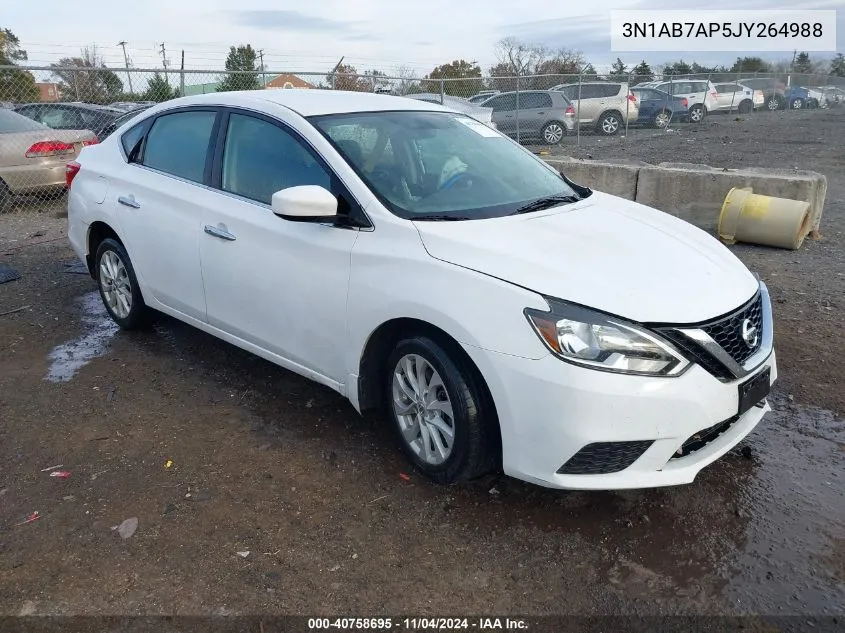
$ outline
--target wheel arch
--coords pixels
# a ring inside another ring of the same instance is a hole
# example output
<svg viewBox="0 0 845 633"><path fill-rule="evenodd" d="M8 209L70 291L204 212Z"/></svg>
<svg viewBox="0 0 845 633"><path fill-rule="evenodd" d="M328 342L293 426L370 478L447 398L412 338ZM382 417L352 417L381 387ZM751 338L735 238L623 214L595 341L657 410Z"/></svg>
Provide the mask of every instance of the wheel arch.
<svg viewBox="0 0 845 633"><path fill-rule="evenodd" d="M114 228L104 221L96 220L89 225L86 241L86 246L87 250L86 257L86 264L90 274L93 279L97 280L96 269L94 265L94 258L100 243L104 240L110 238L116 240L125 248L125 244Z"/></svg>
<svg viewBox="0 0 845 633"><path fill-rule="evenodd" d="M475 363L456 339L443 329L426 321L416 318L401 317L391 319L380 324L368 337L361 354L358 367L358 404L361 412L380 408L381 390L379 379L385 370L385 364L390 352L399 340L410 336L421 335L427 336L439 344L447 351L454 355L454 360L467 370L471 372L495 410L495 406L486 381Z"/></svg>

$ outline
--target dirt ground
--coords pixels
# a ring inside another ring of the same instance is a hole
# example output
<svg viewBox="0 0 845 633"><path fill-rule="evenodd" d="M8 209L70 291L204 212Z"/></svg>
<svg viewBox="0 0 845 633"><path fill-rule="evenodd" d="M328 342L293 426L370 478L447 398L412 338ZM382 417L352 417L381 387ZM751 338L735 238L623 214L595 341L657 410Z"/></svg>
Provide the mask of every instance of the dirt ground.
<svg viewBox="0 0 845 633"><path fill-rule="evenodd" d="M91 278L65 268L73 255L65 240L66 222L53 211L27 207L0 215L0 261L20 271L21 279L0 286L0 314L26 305L25 309L0 317L0 614L487 614L845 614L845 419L843 301L845 286L845 110L717 118L670 133L634 131L624 139L583 138L580 148L568 143L557 151L583 156L815 169L827 175L830 185L820 241L809 241L797 252L743 246L731 248L768 283L774 298L780 375L772 400L774 410L745 441L750 457L736 450L707 468L691 486L619 493L557 492L494 475L460 487L437 487L409 470L387 427L377 419L362 419L335 393L163 316L151 332L117 333L102 314ZM137 532L123 540L112 527L137 516ZM72 475L64 480L43 470L59 464Z"/></svg>

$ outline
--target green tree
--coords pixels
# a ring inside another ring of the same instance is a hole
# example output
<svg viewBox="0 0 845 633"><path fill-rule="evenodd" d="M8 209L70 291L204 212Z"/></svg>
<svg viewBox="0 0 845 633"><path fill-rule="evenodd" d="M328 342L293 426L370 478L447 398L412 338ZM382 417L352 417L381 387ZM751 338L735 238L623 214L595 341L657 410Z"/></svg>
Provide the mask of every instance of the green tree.
<svg viewBox="0 0 845 633"><path fill-rule="evenodd" d="M793 72L810 74L813 70L813 65L809 55L807 52L802 52L797 54L793 66Z"/></svg>
<svg viewBox="0 0 845 633"><path fill-rule="evenodd" d="M831 61L830 66L830 74L836 76L841 77L845 77L845 57L842 53L838 53Z"/></svg>
<svg viewBox="0 0 845 633"><path fill-rule="evenodd" d="M51 65L53 75L58 79L59 89L63 100L80 101L95 103L108 103L118 99L123 92L123 83L114 72L106 67L101 56L97 52L96 47L86 47L80 50L80 56L76 57L62 58L56 63Z"/></svg>
<svg viewBox="0 0 845 633"><path fill-rule="evenodd" d="M233 71L221 77L217 90L219 92L245 90L256 90L261 88L256 65L257 52L249 44L236 47L231 45L225 64L226 71Z"/></svg>
<svg viewBox="0 0 845 633"><path fill-rule="evenodd" d="M612 64L611 69L611 75L617 76L621 77L627 75L627 67L625 63L620 59L622 58L617 57L616 61Z"/></svg>
<svg viewBox="0 0 845 633"><path fill-rule="evenodd" d="M438 66L423 78L429 80L443 80L442 85L444 94L462 97L468 97L477 93L482 87L482 72L480 66L474 62L469 62L462 59ZM435 92L441 92L441 81L425 81L422 86L426 91Z"/></svg>
<svg viewBox="0 0 845 633"><path fill-rule="evenodd" d="M142 95L142 100L161 102L169 100L176 97L178 92L170 84L166 77L157 71L149 81L146 89Z"/></svg>
<svg viewBox="0 0 845 633"><path fill-rule="evenodd" d="M652 81L654 78L654 74L649 64L644 60L632 69L633 75L631 82L633 86L643 82Z"/></svg>
<svg viewBox="0 0 845 633"><path fill-rule="evenodd" d="M759 57L744 57L736 59L736 61L730 69L730 73L754 73L761 72L763 73L772 71L769 64Z"/></svg>
<svg viewBox="0 0 845 633"><path fill-rule="evenodd" d="M25 70L9 69L0 70L0 101L24 102L35 101L39 100L39 92L35 84L35 79L33 75ZM28 60L26 51L20 48L20 43L17 37L7 28L0 28L0 66L14 66L15 62Z"/></svg>
<svg viewBox="0 0 845 633"><path fill-rule="evenodd" d="M595 69L591 63L587 63L581 71L580 77L582 81L594 81L598 79L598 75Z"/></svg>
<svg viewBox="0 0 845 633"><path fill-rule="evenodd" d="M682 59L679 61L664 65L663 72L667 75L688 75L692 73L692 67Z"/></svg>

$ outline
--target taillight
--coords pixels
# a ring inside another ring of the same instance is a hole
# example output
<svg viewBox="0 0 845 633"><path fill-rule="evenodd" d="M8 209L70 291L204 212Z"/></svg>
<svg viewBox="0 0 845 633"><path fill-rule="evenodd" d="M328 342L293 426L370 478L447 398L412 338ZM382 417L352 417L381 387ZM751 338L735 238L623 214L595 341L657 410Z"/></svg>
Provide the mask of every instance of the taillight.
<svg viewBox="0 0 845 633"><path fill-rule="evenodd" d="M565 111L565 116L575 116L575 109L572 105L568 105Z"/></svg>
<svg viewBox="0 0 845 633"><path fill-rule="evenodd" d="M69 153L73 153L74 149L73 145L59 141L42 141L34 144L28 149L25 155L28 158L55 156Z"/></svg>
<svg viewBox="0 0 845 633"><path fill-rule="evenodd" d="M70 188L73 180L80 170L81 166L78 162L72 161L66 164L65 174L66 180L66 186Z"/></svg>
<svg viewBox="0 0 845 633"><path fill-rule="evenodd" d="M99 139L95 136L93 139L85 140L83 142L83 146L89 146L94 145L99 143Z"/></svg>
<svg viewBox="0 0 845 633"><path fill-rule="evenodd" d="M686 98L681 98L681 103L684 108L688 108L688 99Z"/></svg>
<svg viewBox="0 0 845 633"><path fill-rule="evenodd" d="M713 92L710 93L711 97L715 98L714 99L718 98L718 92L713 91Z"/></svg>
<svg viewBox="0 0 845 633"><path fill-rule="evenodd" d="M636 95L632 94L629 94L627 98L628 100L634 103L638 102L637 101L637 99Z"/></svg>

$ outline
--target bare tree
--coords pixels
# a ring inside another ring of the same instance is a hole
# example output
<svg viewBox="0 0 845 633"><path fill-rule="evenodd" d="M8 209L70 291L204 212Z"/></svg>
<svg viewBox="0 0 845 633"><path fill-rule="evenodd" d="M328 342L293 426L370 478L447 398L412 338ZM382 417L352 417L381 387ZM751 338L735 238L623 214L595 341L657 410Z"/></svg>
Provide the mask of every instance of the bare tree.
<svg viewBox="0 0 845 633"><path fill-rule="evenodd" d="M549 57L549 51L545 46L538 44L528 44L521 42L515 38L510 37L500 40L495 47L495 54L500 66L506 66L515 75L520 76L532 74L538 65Z"/></svg>
<svg viewBox="0 0 845 633"><path fill-rule="evenodd" d="M408 66L404 65L400 65L395 70L393 74L393 90L396 95L406 95L415 92L419 92L419 81L415 72Z"/></svg>

